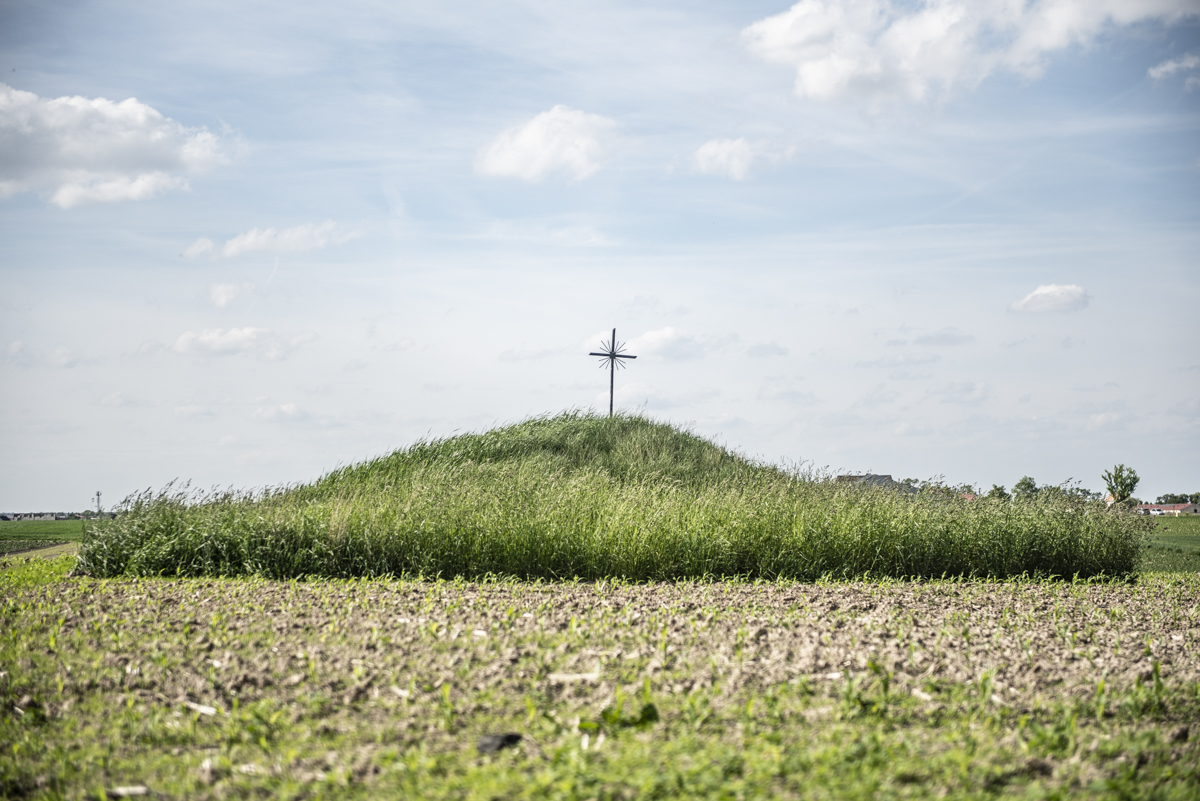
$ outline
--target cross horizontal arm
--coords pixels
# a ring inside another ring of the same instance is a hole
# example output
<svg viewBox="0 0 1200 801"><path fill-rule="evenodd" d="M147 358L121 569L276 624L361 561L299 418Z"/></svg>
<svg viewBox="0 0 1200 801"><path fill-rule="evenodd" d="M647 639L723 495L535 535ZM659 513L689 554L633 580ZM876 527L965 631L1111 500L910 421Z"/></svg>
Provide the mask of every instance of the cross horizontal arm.
<svg viewBox="0 0 1200 801"><path fill-rule="evenodd" d="M605 357L610 357L613 355L609 353L600 353L592 352L587 355Z"/></svg>
<svg viewBox="0 0 1200 801"><path fill-rule="evenodd" d="M635 355L615 354L614 358L631 359L635 359L638 357Z"/></svg>

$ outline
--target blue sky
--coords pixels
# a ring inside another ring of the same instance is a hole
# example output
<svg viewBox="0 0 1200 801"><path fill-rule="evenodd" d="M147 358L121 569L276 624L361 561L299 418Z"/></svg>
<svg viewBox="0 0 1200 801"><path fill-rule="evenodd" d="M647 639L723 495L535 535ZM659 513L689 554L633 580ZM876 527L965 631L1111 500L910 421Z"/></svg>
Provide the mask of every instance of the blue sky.
<svg viewBox="0 0 1200 801"><path fill-rule="evenodd" d="M801 3L339 3L0 3L0 510L79 509L100 489L107 501L179 478L203 487L288 484L416 441L571 408L605 408L608 377L587 354L614 325L638 360L617 377L617 406L681 424L756 458L1008 487L1022 476L1101 489L1100 472L1120 461L1141 473L1140 497L1200 489L1200 4L1178 0L915 2L807 0Z"/></svg>

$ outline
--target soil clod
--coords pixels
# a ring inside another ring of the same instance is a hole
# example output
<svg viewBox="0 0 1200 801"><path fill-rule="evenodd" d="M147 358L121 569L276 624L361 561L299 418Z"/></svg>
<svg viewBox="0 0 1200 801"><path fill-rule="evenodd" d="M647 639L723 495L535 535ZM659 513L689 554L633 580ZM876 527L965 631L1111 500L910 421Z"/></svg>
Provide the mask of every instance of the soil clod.
<svg viewBox="0 0 1200 801"><path fill-rule="evenodd" d="M488 754L497 752L506 748L512 747L520 743L522 739L522 735L517 733L505 733L503 734L497 734L485 735L479 738L477 742L477 750L482 754Z"/></svg>

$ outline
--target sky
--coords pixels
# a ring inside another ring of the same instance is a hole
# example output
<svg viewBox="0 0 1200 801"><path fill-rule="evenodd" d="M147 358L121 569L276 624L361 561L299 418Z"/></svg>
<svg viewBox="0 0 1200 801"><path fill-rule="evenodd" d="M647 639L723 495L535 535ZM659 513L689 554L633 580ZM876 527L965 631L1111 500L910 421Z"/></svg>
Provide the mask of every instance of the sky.
<svg viewBox="0 0 1200 801"><path fill-rule="evenodd" d="M573 409L608 412L608 371L589 355L613 331L637 359L616 375L616 407L682 426L755 459L832 473L863 472L1008 488L1023 476L1103 490L1102 472L1121 462L1140 473L1139 498L1200 490L1200 2L1189 0L806 0L799 2L277 2L0 2L0 511L78 510L179 481L200 488L253 488L312 481L327 471L415 443Z"/></svg>

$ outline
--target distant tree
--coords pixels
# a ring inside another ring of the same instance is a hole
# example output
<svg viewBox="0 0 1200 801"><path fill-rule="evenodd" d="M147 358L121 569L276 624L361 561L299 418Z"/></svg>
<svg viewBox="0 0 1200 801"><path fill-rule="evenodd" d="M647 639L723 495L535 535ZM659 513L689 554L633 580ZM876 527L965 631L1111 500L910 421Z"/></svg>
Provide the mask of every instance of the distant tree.
<svg viewBox="0 0 1200 801"><path fill-rule="evenodd" d="M997 485L993 484L992 488L985 495L986 498L1004 501L1011 499L1012 496L1008 493L1003 485Z"/></svg>
<svg viewBox="0 0 1200 801"><path fill-rule="evenodd" d="M1112 496L1115 502L1121 502L1131 498L1140 480L1135 470L1119 463L1110 471L1106 470L1102 476L1108 491Z"/></svg>
<svg viewBox="0 0 1200 801"><path fill-rule="evenodd" d="M1160 496L1156 499L1156 503L1161 504L1177 504L1200 503L1200 493L1182 494L1177 494L1169 493Z"/></svg>
<svg viewBox="0 0 1200 801"><path fill-rule="evenodd" d="M1038 487L1035 480L1032 477L1024 476L1013 486L1013 493L1014 497L1022 499L1030 499L1036 496L1038 492Z"/></svg>
<svg viewBox="0 0 1200 801"><path fill-rule="evenodd" d="M1038 488L1037 492L1038 496L1047 499L1054 498L1067 500L1073 502L1083 502L1098 501L1103 499L1103 495L1080 486L1079 481L1068 480L1056 486L1044 485Z"/></svg>

